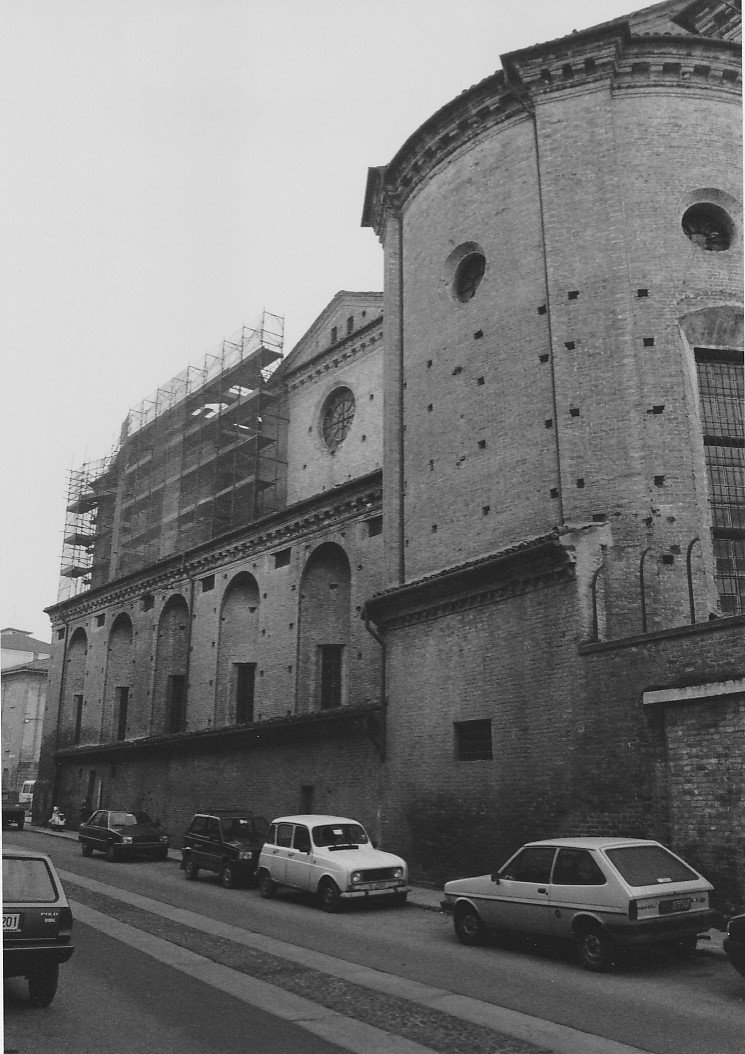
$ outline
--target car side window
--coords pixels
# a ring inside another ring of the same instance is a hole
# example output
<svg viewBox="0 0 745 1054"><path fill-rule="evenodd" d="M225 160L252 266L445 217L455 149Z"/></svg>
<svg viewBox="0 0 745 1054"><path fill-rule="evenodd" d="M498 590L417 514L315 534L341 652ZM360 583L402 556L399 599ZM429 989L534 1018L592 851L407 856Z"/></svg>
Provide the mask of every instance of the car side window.
<svg viewBox="0 0 745 1054"><path fill-rule="evenodd" d="M265 840L265 844L275 844L276 832L276 825L271 824L266 834Z"/></svg>
<svg viewBox="0 0 745 1054"><path fill-rule="evenodd" d="M103 811L99 813L99 817L97 822L97 826L104 828L108 828L108 823L109 815L108 811Z"/></svg>
<svg viewBox="0 0 745 1054"><path fill-rule="evenodd" d="M206 820L203 816L198 816L193 819L189 829L189 834L197 835L201 835L204 833L206 826Z"/></svg>
<svg viewBox="0 0 745 1054"><path fill-rule="evenodd" d="M276 845L289 848L292 845L293 825L288 823L282 823L277 826Z"/></svg>
<svg viewBox="0 0 745 1054"><path fill-rule="evenodd" d="M589 851L583 849L561 848L558 853L552 878L553 884L586 886L593 885L602 885L606 883L606 879L601 870Z"/></svg>
<svg viewBox="0 0 745 1054"><path fill-rule="evenodd" d="M219 822L214 818L208 818L206 826L206 835L210 840L221 841L221 835Z"/></svg>
<svg viewBox="0 0 745 1054"><path fill-rule="evenodd" d="M522 850L500 873L501 877L517 881L536 883L548 882L550 878L552 865L556 851L554 847L529 847Z"/></svg>
<svg viewBox="0 0 745 1054"><path fill-rule="evenodd" d="M294 835L293 846L296 850L306 853L311 851L311 843L309 829L303 826L296 826Z"/></svg>
<svg viewBox="0 0 745 1054"><path fill-rule="evenodd" d="M95 826L100 826L100 818L102 814L99 810L91 816L87 821L88 825Z"/></svg>

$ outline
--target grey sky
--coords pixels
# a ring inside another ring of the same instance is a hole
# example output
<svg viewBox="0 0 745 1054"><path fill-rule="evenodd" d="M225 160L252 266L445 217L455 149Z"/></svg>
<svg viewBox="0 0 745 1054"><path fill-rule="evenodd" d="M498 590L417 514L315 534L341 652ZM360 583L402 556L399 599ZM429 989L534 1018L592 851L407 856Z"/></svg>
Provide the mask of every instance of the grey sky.
<svg viewBox="0 0 745 1054"><path fill-rule="evenodd" d="M499 67L499 54L603 21L645 6L625 0L457 0L26 0L2 0L0 125L4 150L0 212L0 332L3 372L0 622L50 638L44 607L56 602L69 470L111 452L127 409L266 309L285 316L285 352L290 350L338 289L382 289L382 251L372 231L359 227L367 167L386 163L409 135L440 106Z"/></svg>

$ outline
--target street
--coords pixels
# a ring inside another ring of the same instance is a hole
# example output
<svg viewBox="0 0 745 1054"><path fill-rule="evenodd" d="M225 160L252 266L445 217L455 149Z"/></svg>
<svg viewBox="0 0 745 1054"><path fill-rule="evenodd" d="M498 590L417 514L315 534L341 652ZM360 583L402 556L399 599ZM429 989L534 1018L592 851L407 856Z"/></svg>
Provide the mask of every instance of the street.
<svg viewBox="0 0 745 1054"><path fill-rule="evenodd" d="M76 840L33 831L5 833L6 842L48 852L58 867L75 915L75 956L62 970L58 998L47 1011L32 1011L25 1001L25 987L20 980L6 982L5 1008L6 1050L26 1054L34 1049L120 1052L160 1050L204 1054L245 1050L248 1034L252 1051L413 1051L425 1049L470 1054L489 1050L531 1054L538 1050L585 1054L633 1049L665 1054L741 1054L745 1015L745 985L726 960L700 949L688 963L647 955L599 976L585 972L562 950L514 942L467 949L456 942L449 917L411 905L401 909L376 904L326 916L300 897L288 893L266 902L252 889L225 890L209 875L189 884L175 862L109 864L100 856L83 859Z"/></svg>

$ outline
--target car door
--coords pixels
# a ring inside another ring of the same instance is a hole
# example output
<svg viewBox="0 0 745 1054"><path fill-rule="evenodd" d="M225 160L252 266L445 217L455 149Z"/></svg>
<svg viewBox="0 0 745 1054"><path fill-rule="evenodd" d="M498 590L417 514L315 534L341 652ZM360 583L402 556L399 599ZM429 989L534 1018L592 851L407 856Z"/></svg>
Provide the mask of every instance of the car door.
<svg viewBox="0 0 745 1054"><path fill-rule="evenodd" d="M561 847L558 852L554 865L550 890L550 914L553 931L557 937L570 938L572 934L572 922L578 910L585 909L599 915L607 911L609 898L607 879L589 851L585 848Z"/></svg>
<svg viewBox="0 0 745 1054"><path fill-rule="evenodd" d="M94 849L105 852L108 846L108 811L100 810L93 815L89 821L90 832L89 839Z"/></svg>
<svg viewBox="0 0 745 1054"><path fill-rule="evenodd" d="M549 889L552 866L557 848L545 846L528 846L519 851L498 873L499 882L495 883L494 894L484 909L485 920L490 927L530 934L547 934L551 932Z"/></svg>
<svg viewBox="0 0 745 1054"><path fill-rule="evenodd" d="M222 838L219 820L215 817L207 817L205 836L203 840L201 867L219 873L222 861Z"/></svg>
<svg viewBox="0 0 745 1054"><path fill-rule="evenodd" d="M267 859L267 865L272 879L278 883L286 883L288 854L291 850L295 826L291 823L278 823L276 827L276 835L275 844L264 846Z"/></svg>
<svg viewBox="0 0 745 1054"><path fill-rule="evenodd" d="M312 875L313 871L311 838L309 828L303 825L296 825L295 828L291 847L286 850L286 861L285 880L287 884L296 888L306 890L311 889Z"/></svg>
<svg viewBox="0 0 745 1054"><path fill-rule="evenodd" d="M194 817L185 837L184 841L185 847L189 849L192 857L196 865L200 866L202 855L206 826L206 818L198 815Z"/></svg>

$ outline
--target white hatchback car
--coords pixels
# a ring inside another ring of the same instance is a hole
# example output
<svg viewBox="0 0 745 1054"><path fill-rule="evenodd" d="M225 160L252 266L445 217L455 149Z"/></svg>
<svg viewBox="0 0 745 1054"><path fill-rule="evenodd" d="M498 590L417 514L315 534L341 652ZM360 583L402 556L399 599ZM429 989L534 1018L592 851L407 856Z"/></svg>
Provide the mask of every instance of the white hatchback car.
<svg viewBox="0 0 745 1054"><path fill-rule="evenodd" d="M506 931L574 940L583 967L597 972L608 967L615 946L666 944L685 952L695 951L697 936L711 926L713 913L709 909L710 883L681 859L656 841L622 838L579 837L539 841L526 844L494 874L446 882L442 909L453 913L456 935L463 944L480 944L488 932Z"/></svg>
<svg viewBox="0 0 745 1054"><path fill-rule="evenodd" d="M278 886L286 886L316 894L321 907L329 913L337 910L341 901L386 896L401 904L405 902L409 891L407 866L400 857L376 849L361 824L352 819L328 815L298 815L279 817L272 822L259 858L257 877L260 894L265 898L273 898Z"/></svg>

